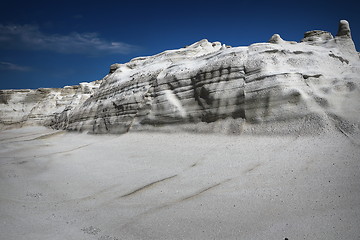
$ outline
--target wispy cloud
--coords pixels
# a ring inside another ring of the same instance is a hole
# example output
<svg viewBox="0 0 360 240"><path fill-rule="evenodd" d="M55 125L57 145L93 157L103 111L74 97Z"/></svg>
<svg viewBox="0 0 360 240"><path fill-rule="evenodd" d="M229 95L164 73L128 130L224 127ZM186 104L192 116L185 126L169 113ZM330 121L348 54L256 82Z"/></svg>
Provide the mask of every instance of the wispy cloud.
<svg viewBox="0 0 360 240"><path fill-rule="evenodd" d="M13 71L18 71L22 72L29 71L32 69L30 67L22 66L12 63L8 62L0 62L0 70L4 70L8 71L6 70Z"/></svg>
<svg viewBox="0 0 360 240"><path fill-rule="evenodd" d="M11 49L34 50L44 50L67 54L84 54L88 55L107 54L113 53L120 54L125 54L135 50L135 46L121 42L114 42L101 38L98 33L81 33L73 32L67 35L55 34L48 34L41 31L37 25L4 25L0 24L0 48Z"/></svg>

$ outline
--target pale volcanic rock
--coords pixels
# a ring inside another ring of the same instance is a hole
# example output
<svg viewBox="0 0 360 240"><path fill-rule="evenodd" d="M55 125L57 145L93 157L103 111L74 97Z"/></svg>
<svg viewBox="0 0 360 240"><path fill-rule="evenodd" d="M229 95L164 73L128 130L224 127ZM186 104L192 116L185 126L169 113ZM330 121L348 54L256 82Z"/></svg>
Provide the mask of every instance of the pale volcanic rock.
<svg viewBox="0 0 360 240"><path fill-rule="evenodd" d="M359 86L360 66L359 55L351 38L348 21L340 21L338 34L334 37L328 32L317 30L306 32L300 43L283 40L278 34L273 35L269 42L253 44L247 47L230 47L218 42L211 43L205 39L180 49L166 51L153 56L136 58L125 64L116 63L110 66L110 72L101 82L100 86L90 91L81 101L73 102L67 107L59 108L54 106L38 116L40 124L47 123L54 128L97 133L122 133L132 130L167 130L216 131L228 133L254 132L265 133L298 134L319 132L337 128L345 122L351 126L352 132L358 131L360 120L360 93ZM8 110L9 116L7 122L15 121ZM29 101L39 105L40 99L34 100ZM5 109L11 109L4 101Z"/></svg>
<svg viewBox="0 0 360 240"><path fill-rule="evenodd" d="M279 34L274 34L269 40L269 41L267 42L276 44L283 43L284 43L284 41Z"/></svg>
<svg viewBox="0 0 360 240"><path fill-rule="evenodd" d="M359 124L359 77L360 71L358 54L349 35L343 34L347 29L342 20L340 27L341 36L334 37L328 32L315 30L305 33L303 41L299 43L284 41L277 33L266 43L254 44L248 47L237 47L229 48L218 42L213 43L203 40L181 49L168 51L153 56L137 58L125 64L115 64L111 66L110 73L104 79L98 91L82 105L70 112L65 129L98 133L122 133L131 130L148 129L158 126L172 125L173 130L179 127L199 131L210 129L229 128L229 132L251 131L253 125L264 126L271 124L271 131L283 133L289 131L310 133L314 131L332 127L335 119L346 119L355 124Z"/></svg>
<svg viewBox="0 0 360 240"><path fill-rule="evenodd" d="M63 88L42 88L34 90L29 89L13 90L0 90L0 129L6 129L16 127L21 127L27 125L53 125L55 121L58 122L58 114L63 114L73 108L73 107L83 103L94 91L100 85L100 81L96 81L91 83L81 83L76 86L66 86Z"/></svg>
<svg viewBox="0 0 360 240"><path fill-rule="evenodd" d="M339 26L337 36L344 36L350 38L351 38L351 32L350 27L348 21L344 20L341 20L339 24Z"/></svg>
<svg viewBox="0 0 360 240"><path fill-rule="evenodd" d="M331 33L329 32L318 30L311 30L313 31L309 31L304 34L304 38L300 41L305 42L309 42L326 41L332 39L333 39L333 37Z"/></svg>

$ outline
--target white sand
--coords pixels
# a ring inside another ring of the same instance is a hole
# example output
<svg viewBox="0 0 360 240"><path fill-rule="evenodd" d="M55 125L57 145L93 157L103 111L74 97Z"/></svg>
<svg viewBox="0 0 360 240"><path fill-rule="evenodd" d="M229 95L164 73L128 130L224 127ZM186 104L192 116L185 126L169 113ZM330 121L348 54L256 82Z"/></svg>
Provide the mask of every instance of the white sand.
<svg viewBox="0 0 360 240"><path fill-rule="evenodd" d="M0 239L8 240L33 239L95 239L104 240L127 239L331 239L360 239L360 147L340 132L317 136L285 137L239 135L241 136L149 133L131 133L123 135L90 135L74 133L56 132L45 128L31 127L0 132Z"/></svg>

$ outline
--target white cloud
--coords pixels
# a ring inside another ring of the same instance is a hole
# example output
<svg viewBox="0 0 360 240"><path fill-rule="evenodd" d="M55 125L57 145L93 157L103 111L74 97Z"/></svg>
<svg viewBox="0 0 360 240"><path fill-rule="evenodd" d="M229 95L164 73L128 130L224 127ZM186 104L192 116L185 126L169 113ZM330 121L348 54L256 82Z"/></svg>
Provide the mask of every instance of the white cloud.
<svg viewBox="0 0 360 240"><path fill-rule="evenodd" d="M30 67L22 66L12 63L8 62L0 62L0 70L5 70L16 71L20 71L22 72L26 71L30 71L31 69Z"/></svg>
<svg viewBox="0 0 360 240"><path fill-rule="evenodd" d="M136 49L135 46L121 42L112 42L99 37L99 33L80 33L74 32L67 35L55 34L49 34L42 32L36 25L4 25L0 24L0 48L30 50L45 50L67 54L82 54L91 55L115 53L120 54L126 54Z"/></svg>

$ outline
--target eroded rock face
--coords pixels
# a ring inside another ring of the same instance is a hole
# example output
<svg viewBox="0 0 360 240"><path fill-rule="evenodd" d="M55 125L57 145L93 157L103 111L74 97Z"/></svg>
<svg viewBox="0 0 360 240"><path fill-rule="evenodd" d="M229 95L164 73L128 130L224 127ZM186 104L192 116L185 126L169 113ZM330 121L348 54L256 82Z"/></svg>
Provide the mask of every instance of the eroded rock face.
<svg viewBox="0 0 360 240"><path fill-rule="evenodd" d="M337 36L341 37L342 36L349 38L351 38L351 32L350 27L348 21L344 20L341 20L339 24L339 26Z"/></svg>
<svg viewBox="0 0 360 240"><path fill-rule="evenodd" d="M0 90L0 129L6 129L16 127L21 127L27 125L36 125L55 126L53 125L62 126L59 122L59 116L60 114L64 115L66 112L70 111L73 107L83 103L94 91L100 85L100 81L89 83L82 83L77 86L67 86L63 88L43 88L35 90L26 89L18 90Z"/></svg>
<svg viewBox="0 0 360 240"><path fill-rule="evenodd" d="M248 47L229 47L218 42L211 43L203 40L181 49L167 51L153 56L136 58L125 64L113 64L108 75L103 79L100 86L86 101L71 105L71 109L65 108L63 112L47 119L52 127L78 131L87 131L93 133L122 133L132 130L150 129L167 126L197 130L205 128L212 130L217 129L221 131L238 133L252 129L254 125L264 127L269 131L283 133L304 131L308 132L345 122L358 130L360 122L360 65L359 56L352 41L348 23L341 20L338 34L334 38L329 32L319 31L310 31L304 34L304 38L300 43L284 41L277 33L266 43L254 44Z"/></svg>
<svg viewBox="0 0 360 240"><path fill-rule="evenodd" d="M304 42L312 42L327 41L333 39L333 37L331 33L329 32L318 30L312 30L314 31L309 31L304 34L304 38L301 40Z"/></svg>

